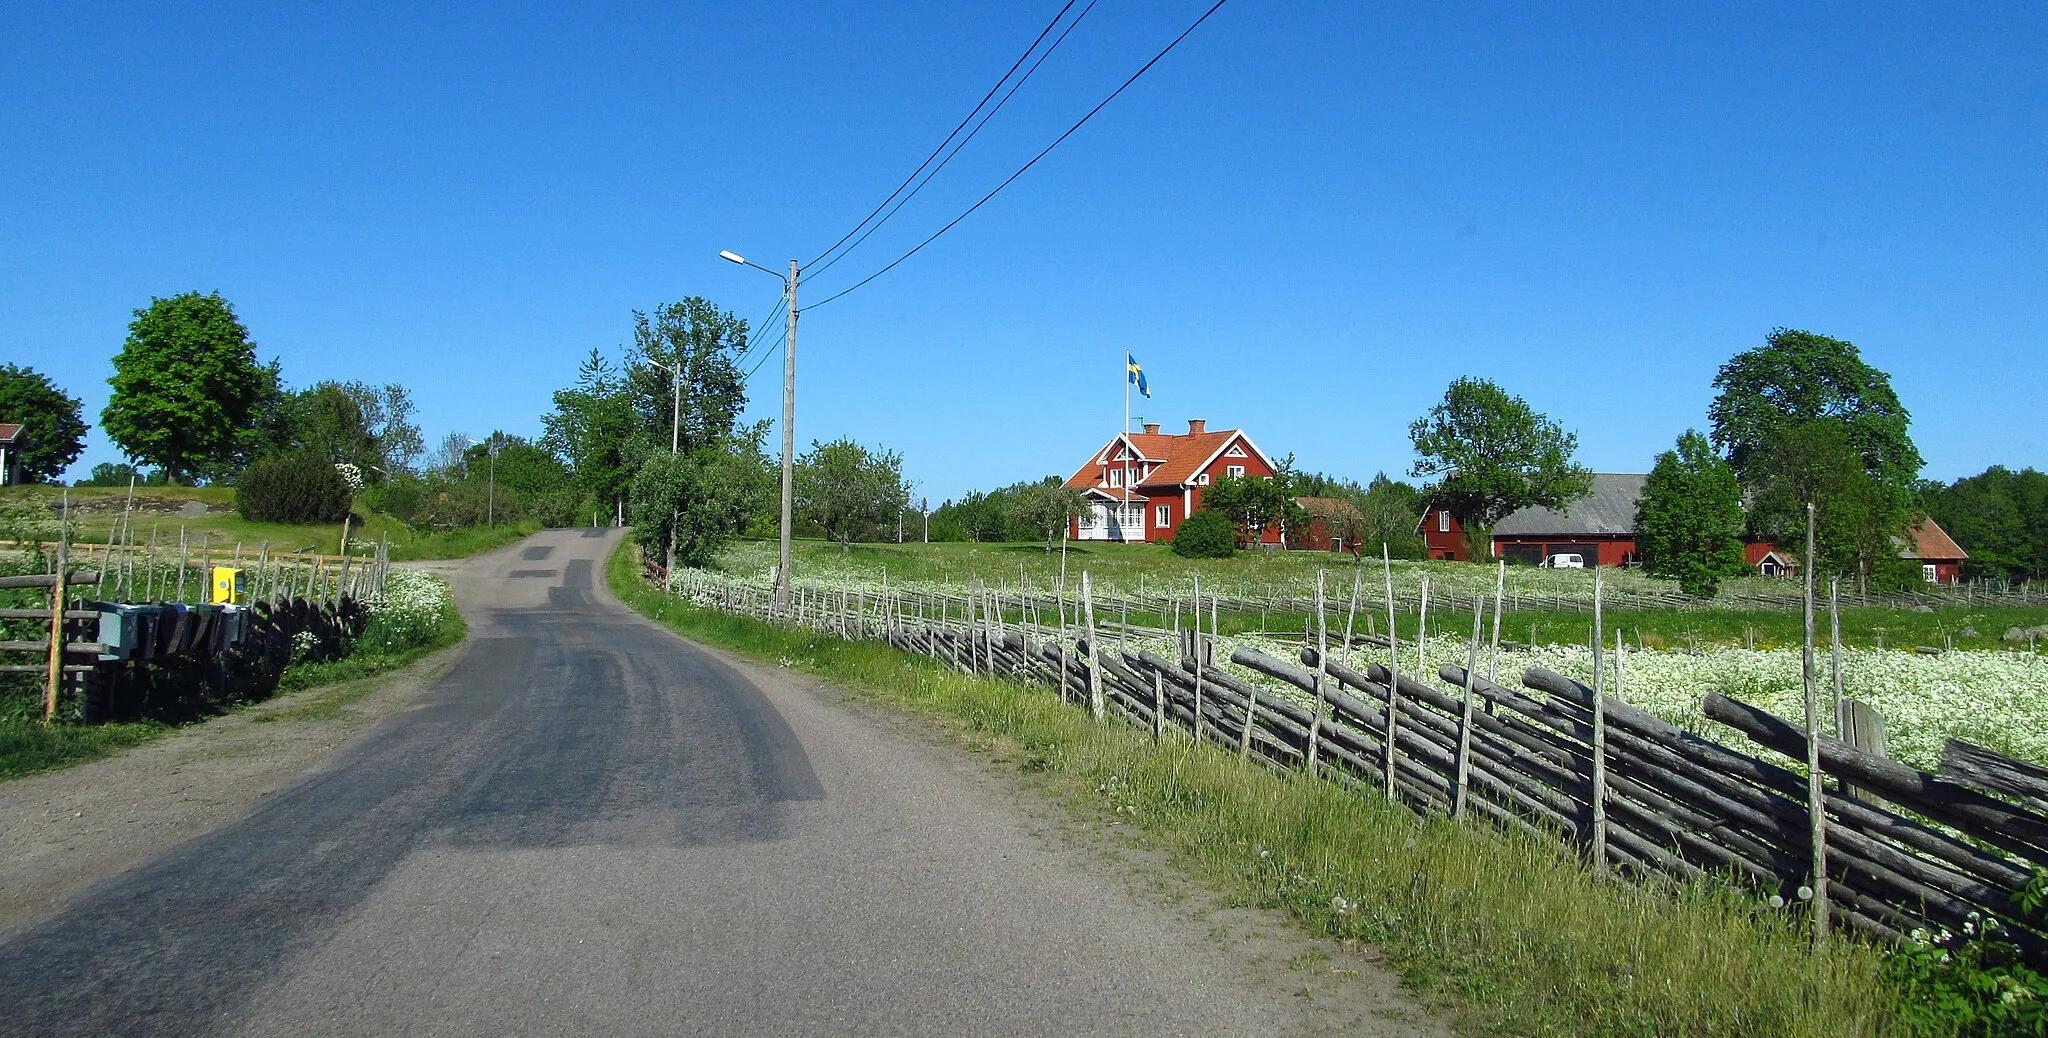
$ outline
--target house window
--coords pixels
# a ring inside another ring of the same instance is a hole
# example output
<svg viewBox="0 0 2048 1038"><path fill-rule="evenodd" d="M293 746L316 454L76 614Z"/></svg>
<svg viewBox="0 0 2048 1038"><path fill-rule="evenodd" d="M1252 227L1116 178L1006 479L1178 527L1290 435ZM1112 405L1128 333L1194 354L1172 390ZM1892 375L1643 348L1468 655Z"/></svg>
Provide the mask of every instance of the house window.
<svg viewBox="0 0 2048 1038"><path fill-rule="evenodd" d="M1241 465L1230 465L1226 467L1226 475L1231 478L1242 478L1245 473L1245 466Z"/></svg>
<svg viewBox="0 0 2048 1038"><path fill-rule="evenodd" d="M1439 509L1437 514L1438 516L1438 530L1441 534L1450 532L1450 517L1448 512Z"/></svg>
<svg viewBox="0 0 2048 1038"><path fill-rule="evenodd" d="M1924 580L1931 583L1939 582L1938 569L1935 564L1923 564L1922 569Z"/></svg>
<svg viewBox="0 0 2048 1038"><path fill-rule="evenodd" d="M1206 486L1210 484L1210 476L1206 473L1201 473L1195 479L1195 485L1200 486Z"/></svg>
<svg viewBox="0 0 2048 1038"><path fill-rule="evenodd" d="M1109 477L1108 482L1111 487L1122 487L1122 482L1123 470L1119 468L1114 468L1109 470Z"/></svg>
<svg viewBox="0 0 2048 1038"><path fill-rule="evenodd" d="M1155 510L1155 526L1162 529L1171 525L1171 510L1169 505L1158 505Z"/></svg>
<svg viewBox="0 0 2048 1038"><path fill-rule="evenodd" d="M1248 457L1241 446L1234 445L1226 451L1226 455L1230 457Z"/></svg>

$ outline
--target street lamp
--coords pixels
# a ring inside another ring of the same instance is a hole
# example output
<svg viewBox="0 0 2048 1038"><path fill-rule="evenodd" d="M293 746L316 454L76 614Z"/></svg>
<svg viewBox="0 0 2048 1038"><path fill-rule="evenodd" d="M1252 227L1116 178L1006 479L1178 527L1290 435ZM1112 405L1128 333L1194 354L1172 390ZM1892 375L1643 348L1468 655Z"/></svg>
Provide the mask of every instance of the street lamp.
<svg viewBox="0 0 2048 1038"><path fill-rule="evenodd" d="M791 259L787 276L753 263L728 250L720 250L720 257L733 263L760 270L783 281L785 298L787 302L786 341L783 394L783 436L780 515L780 561L774 593L774 602L777 609L787 608L790 588L794 437L793 433L796 332L798 316L797 295L799 280L799 262Z"/></svg>

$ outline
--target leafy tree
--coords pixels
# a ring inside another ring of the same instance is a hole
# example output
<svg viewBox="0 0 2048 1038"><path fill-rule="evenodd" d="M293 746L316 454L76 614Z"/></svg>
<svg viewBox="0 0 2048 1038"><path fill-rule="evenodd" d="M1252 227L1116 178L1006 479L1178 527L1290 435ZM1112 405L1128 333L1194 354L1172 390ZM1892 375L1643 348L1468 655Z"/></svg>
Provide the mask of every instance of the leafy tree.
<svg viewBox="0 0 2048 1038"><path fill-rule="evenodd" d="M908 496L901 477L901 455L884 449L871 450L847 438L824 444L813 441L811 451L796 460L794 505L806 519L820 526L828 538L845 545L873 535L885 525L892 525Z"/></svg>
<svg viewBox="0 0 2048 1038"><path fill-rule="evenodd" d="M2048 475L2028 467L2016 472L2002 466L1993 466L1977 475L1960 479L1947 486L1931 483L1921 495L1928 513L1971 553L1964 565L1968 574L2015 580L2048 578Z"/></svg>
<svg viewBox="0 0 2048 1038"><path fill-rule="evenodd" d="M1437 478L1429 492L1457 517L1477 544L1488 536L1493 526L1510 513L1532 505L1562 509L1591 491L1591 472L1572 462L1577 437L1490 381L1463 377L1451 382L1442 401L1410 425L1409 432L1417 457L1411 475Z"/></svg>
<svg viewBox="0 0 2048 1038"><path fill-rule="evenodd" d="M1282 521L1292 500L1281 480L1272 477L1252 476L1233 477L1224 475L1202 493L1200 510L1212 510L1228 518L1248 543L1258 543L1262 538L1264 529Z"/></svg>
<svg viewBox="0 0 2048 1038"><path fill-rule="evenodd" d="M1867 578L1896 567L1896 544L1914 523L1916 479L1923 462L1908 433L1909 415L1894 392L1887 375L1864 362L1854 344L1810 332L1780 328L1768 335L1765 345L1740 353L1723 366L1713 383L1719 392L1709 410L1714 444L1725 452L1754 501L1750 517L1752 533L1782 541L1803 529L1803 506L1811 500L1817 508L1817 539L1824 565L1831 572Z"/></svg>
<svg viewBox="0 0 2048 1038"><path fill-rule="evenodd" d="M468 479L494 479L497 487L522 493L545 493L563 490L573 482L573 475L558 457L544 448L521 437L495 431L491 436L467 446L460 469L469 473ZM495 468L491 456L494 442L496 446Z"/></svg>
<svg viewBox="0 0 2048 1038"><path fill-rule="evenodd" d="M1655 576L1675 579L1686 594L1702 598L1714 597L1721 579L1741 573L1745 559L1739 536L1744 524L1740 485L1733 468L1716 454L1706 437L1691 429L1678 438L1675 449L1660 453L1643 487L1635 520L1635 535L1645 570Z"/></svg>
<svg viewBox="0 0 2048 1038"><path fill-rule="evenodd" d="M639 414L635 410L629 385L594 348L580 367L577 385L554 393L555 410L543 419L546 432L542 446L568 459L578 484L590 499L607 512L625 500L647 449Z"/></svg>
<svg viewBox="0 0 2048 1038"><path fill-rule="evenodd" d="M1768 336L1765 345L1739 354L1723 365L1713 383L1719 394L1709 408L1713 444L1723 452L1746 484L1751 481L1754 456L1789 429L1822 420L1836 425L1871 475L1896 486L1910 483L1923 463L1908 434L1909 416L1892 389L1887 374L1865 363L1853 343L1804 331L1779 328Z"/></svg>
<svg viewBox="0 0 2048 1038"><path fill-rule="evenodd" d="M1082 492L1065 486L1065 481L1059 476L1048 476L1037 483L1027 485L1015 494L1010 507L1012 524L1044 535L1046 552L1050 553L1063 532L1067 530L1073 519L1086 511L1088 504Z"/></svg>
<svg viewBox="0 0 2048 1038"><path fill-rule="evenodd" d="M730 312L720 312L711 301L695 296L657 308L652 314L634 311L634 355L623 373L649 449L668 449L673 435L683 453L723 445L735 435L738 420L746 405L745 378L737 360L747 349L747 323ZM675 411L677 363L680 367L681 408Z"/></svg>
<svg viewBox="0 0 2048 1038"><path fill-rule="evenodd" d="M32 369L11 364L0 365L0 422L24 425L27 443L19 458L23 480L31 482L47 482L55 479L82 453L87 425L81 420L81 401L61 391L48 377Z"/></svg>
<svg viewBox="0 0 2048 1038"><path fill-rule="evenodd" d="M636 538L649 550L663 554L674 565L703 567L711 565L719 548L744 529L748 520L774 492L775 478L759 445L766 426L756 427L749 439L685 453L654 452L644 461L632 487L631 520Z"/></svg>
<svg viewBox="0 0 2048 1038"><path fill-rule="evenodd" d="M1176 555L1192 558L1229 558L1235 553L1238 530L1233 521L1223 513L1204 508L1190 515L1176 528L1172 548Z"/></svg>
<svg viewBox="0 0 2048 1038"><path fill-rule="evenodd" d="M121 353L114 359L113 393L101 417L106 432L130 457L161 467L173 485L233 456L249 434L247 426L263 389L263 375L246 330L221 295L191 292L153 300L148 308L137 310Z"/></svg>
<svg viewBox="0 0 2048 1038"><path fill-rule="evenodd" d="M1752 452L1748 481L1753 497L1748 523L1753 533L1786 546L1803 546L1806 503L1814 504L1818 573L1854 577L1866 587L1897 588L1917 579L1917 571L1897 556L1910 519L1899 490L1870 471L1842 423L1822 419L1780 427Z"/></svg>

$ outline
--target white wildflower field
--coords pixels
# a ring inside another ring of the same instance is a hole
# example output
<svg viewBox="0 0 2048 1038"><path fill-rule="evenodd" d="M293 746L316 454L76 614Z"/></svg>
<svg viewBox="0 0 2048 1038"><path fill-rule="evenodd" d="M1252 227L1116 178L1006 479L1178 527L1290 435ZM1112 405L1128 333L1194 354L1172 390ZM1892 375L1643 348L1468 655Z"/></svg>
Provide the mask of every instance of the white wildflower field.
<svg viewBox="0 0 2048 1038"><path fill-rule="evenodd" d="M373 652L394 653L431 642L455 606L450 587L439 578L424 572L395 568L390 571L382 600L370 604L370 620L357 644L361 649Z"/></svg>
<svg viewBox="0 0 2048 1038"><path fill-rule="evenodd" d="M2026 760L2048 764L2048 657L2021 652L1951 652L1936 656L1891 650L1845 649L1842 654L1843 695L1874 705L1886 720L1889 756L1929 771L1938 763L1944 738L1953 736ZM1769 711L1796 724L1803 723L1801 652L1796 648L1762 649L1722 648L1698 652L1629 649L1621 668L1621 697L1629 703L1703 736L1755 750L1741 734L1703 717L1700 704L1708 692L1719 692ZM1501 683L1515 688L1527 667L1542 667L1591 685L1593 656L1587 647L1550 645L1501 655ZM1427 645L1427 674L1432 678L1444 664L1465 665L1467 644L1442 638ZM1832 724L1830 656L1824 645L1816 658L1823 724ZM1386 649L1333 654L1334 658L1387 663ZM1403 647L1402 670L1412 675L1419 670L1416 647ZM1616 673L1615 652L1606 651L1607 688L1612 692ZM1483 649L1479 671L1488 672Z"/></svg>

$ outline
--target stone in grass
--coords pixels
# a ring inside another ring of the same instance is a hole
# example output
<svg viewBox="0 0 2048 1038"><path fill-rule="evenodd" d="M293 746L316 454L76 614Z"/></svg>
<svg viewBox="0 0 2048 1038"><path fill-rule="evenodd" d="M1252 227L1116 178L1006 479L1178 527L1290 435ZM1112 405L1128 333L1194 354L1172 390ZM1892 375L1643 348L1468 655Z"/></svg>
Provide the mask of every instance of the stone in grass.
<svg viewBox="0 0 2048 1038"><path fill-rule="evenodd" d="M2009 628L2003 635L2003 641L2014 643L2024 642L2030 639L2048 639L2048 624L2034 627L2017 627Z"/></svg>
<svg viewBox="0 0 2048 1038"><path fill-rule="evenodd" d="M1966 626L1957 633L1957 637L1968 638L1976 638L1981 636L1979 632L1972 626Z"/></svg>

